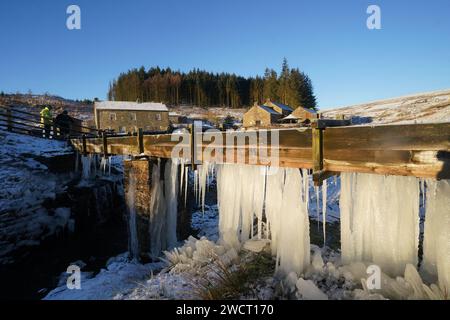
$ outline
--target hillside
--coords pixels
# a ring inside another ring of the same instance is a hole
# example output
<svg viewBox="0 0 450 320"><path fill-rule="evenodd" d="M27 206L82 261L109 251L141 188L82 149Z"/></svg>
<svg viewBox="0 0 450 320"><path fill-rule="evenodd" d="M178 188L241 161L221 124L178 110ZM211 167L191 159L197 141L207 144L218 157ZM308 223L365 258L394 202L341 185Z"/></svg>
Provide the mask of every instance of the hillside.
<svg viewBox="0 0 450 320"><path fill-rule="evenodd" d="M417 94L382 100L356 105L337 108L330 110L325 110L323 114L325 118L334 118L339 115L345 115L353 118L355 124L369 123L376 124L396 124L415 123L450 122L450 90Z"/></svg>
<svg viewBox="0 0 450 320"><path fill-rule="evenodd" d="M59 113L63 110L67 110L71 116L86 121L93 120L93 103L90 101L79 101L67 99L57 96L47 94L43 95L23 94L18 93L16 94L6 94L0 95L0 105L9 106L14 106L24 111L32 113L38 113L40 110L42 105L50 105L54 108L53 113L55 114Z"/></svg>

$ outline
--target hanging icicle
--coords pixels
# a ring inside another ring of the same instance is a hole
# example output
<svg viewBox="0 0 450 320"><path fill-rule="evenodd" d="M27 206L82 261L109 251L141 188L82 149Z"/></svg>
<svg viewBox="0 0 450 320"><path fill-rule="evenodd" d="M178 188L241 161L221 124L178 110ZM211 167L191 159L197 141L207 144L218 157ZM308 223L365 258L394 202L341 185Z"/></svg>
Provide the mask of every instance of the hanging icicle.
<svg viewBox="0 0 450 320"><path fill-rule="evenodd" d="M428 279L434 281L438 279L439 286L443 292L450 293L450 181L446 180L436 181L427 179L426 183L431 192L427 192L425 221L424 238L424 256L422 266L422 270Z"/></svg>
<svg viewBox="0 0 450 320"><path fill-rule="evenodd" d="M268 170L262 170L257 166L227 164L218 166L217 177L218 202L220 215L219 220L219 229L222 242L232 247L239 248L241 243L254 238L259 239L263 238L263 207L265 211L267 223L266 229L268 233L266 236L271 238L271 246L273 254L277 257L276 271L284 275L295 271L299 276L309 264L310 254L308 208L308 197L305 193L305 183L302 179L310 179L305 170L301 174L299 169L279 168L268 174ZM256 220L256 230L254 230Z"/></svg>
<svg viewBox="0 0 450 320"><path fill-rule="evenodd" d="M314 189L315 189L316 199L316 209L317 225L317 229L319 232L320 224L320 190L319 186L315 186Z"/></svg>
<svg viewBox="0 0 450 320"><path fill-rule="evenodd" d="M129 239L129 251L133 260L139 259L139 246L137 232L137 223L136 219L137 219L135 203L136 181L136 176L132 171L130 174L130 179L126 196L126 201L128 212L128 217Z"/></svg>
<svg viewBox="0 0 450 320"><path fill-rule="evenodd" d="M419 183L417 178L397 176L384 176L372 174L348 173L341 173L341 191L340 202L342 259L345 264L360 261L372 262L378 265L385 273L393 276L402 275L407 264L417 265L417 256L419 233Z"/></svg>
<svg viewBox="0 0 450 320"><path fill-rule="evenodd" d="M177 241L176 230L177 225L178 201L178 171L179 163L178 159L170 159L166 162L165 169L164 177L165 185L165 195L167 212L166 215L166 246L163 250L172 248L176 245Z"/></svg>

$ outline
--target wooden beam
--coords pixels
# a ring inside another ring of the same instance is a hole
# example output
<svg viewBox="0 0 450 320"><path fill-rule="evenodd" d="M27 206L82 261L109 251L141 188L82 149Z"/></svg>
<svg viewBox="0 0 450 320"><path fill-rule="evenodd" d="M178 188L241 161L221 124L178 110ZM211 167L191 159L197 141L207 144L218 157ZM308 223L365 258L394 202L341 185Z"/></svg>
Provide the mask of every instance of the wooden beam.
<svg viewBox="0 0 450 320"><path fill-rule="evenodd" d="M271 133L278 134L278 166L283 167L304 168L335 172L356 172L438 178L450 178L450 123L431 124L335 127L330 127L325 130L292 128L288 129L257 130L257 143L248 138L249 132L220 132L222 142L217 145L216 151L204 154L214 137L210 132L199 135L196 140L204 141L200 148L202 157L199 161L212 161L216 152L222 153L222 163L237 163L238 155L244 156L244 163L259 165L266 165L270 159L272 145L276 141L271 139ZM191 134L157 134L143 136L144 155L170 159L175 147L187 150L184 158L191 159ZM128 136L108 137L109 154L138 155L141 151L136 137ZM86 138L86 153L102 153L102 138ZM72 139L73 146L81 151L83 147L81 139ZM319 132L322 132L322 157L320 157L320 150L313 141L320 141ZM249 159L256 154L256 163L250 163ZM269 138L263 144L265 135ZM232 141L231 147L225 142ZM237 141L246 141L238 145ZM323 173L315 176L324 177Z"/></svg>

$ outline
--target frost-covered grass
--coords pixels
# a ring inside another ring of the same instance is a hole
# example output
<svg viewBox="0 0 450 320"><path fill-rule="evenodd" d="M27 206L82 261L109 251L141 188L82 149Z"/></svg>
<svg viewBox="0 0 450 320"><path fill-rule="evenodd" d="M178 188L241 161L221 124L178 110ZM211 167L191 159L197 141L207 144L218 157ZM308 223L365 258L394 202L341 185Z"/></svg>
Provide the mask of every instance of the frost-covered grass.
<svg viewBox="0 0 450 320"><path fill-rule="evenodd" d="M258 283L265 278L273 275L275 268L275 262L272 256L267 252L263 252L256 254L247 251L241 254L241 263L230 268L219 259L210 267L211 278L193 280L193 289L199 299L208 300L239 299L243 297L265 298L259 295L258 288Z"/></svg>

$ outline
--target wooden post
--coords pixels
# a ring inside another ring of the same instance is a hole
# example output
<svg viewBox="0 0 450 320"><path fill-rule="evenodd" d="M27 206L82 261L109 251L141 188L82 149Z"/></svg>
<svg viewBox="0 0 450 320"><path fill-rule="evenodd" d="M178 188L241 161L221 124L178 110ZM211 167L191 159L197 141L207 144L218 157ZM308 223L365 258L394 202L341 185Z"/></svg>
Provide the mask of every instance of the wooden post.
<svg viewBox="0 0 450 320"><path fill-rule="evenodd" d="M196 152L195 147L196 149L195 142L195 135L194 124L191 124L189 125L190 135L191 155L191 164L192 170L195 170L196 168Z"/></svg>
<svg viewBox="0 0 450 320"><path fill-rule="evenodd" d="M87 154L87 149L86 136L84 133L82 136L82 150L83 156L86 156Z"/></svg>
<svg viewBox="0 0 450 320"><path fill-rule="evenodd" d="M144 152L143 134L143 129L141 128L139 128L138 131L138 146L139 154L143 154Z"/></svg>
<svg viewBox="0 0 450 320"><path fill-rule="evenodd" d="M323 169L323 129L317 128L312 128L312 144L313 166L313 170L315 171L319 171Z"/></svg>
<svg viewBox="0 0 450 320"><path fill-rule="evenodd" d="M104 157L107 158L109 154L108 153L107 139L107 135L106 132L103 131L102 134L103 150Z"/></svg>
<svg viewBox="0 0 450 320"><path fill-rule="evenodd" d="M321 120L320 121L321 115L318 113L317 120L312 123L312 151L313 173L313 181L316 186L322 185L321 173L323 169L323 130L325 130L325 126L323 126Z"/></svg>
<svg viewBox="0 0 450 320"><path fill-rule="evenodd" d="M8 131L12 131L12 112L10 107L8 107L6 108L7 118L7 129Z"/></svg>

